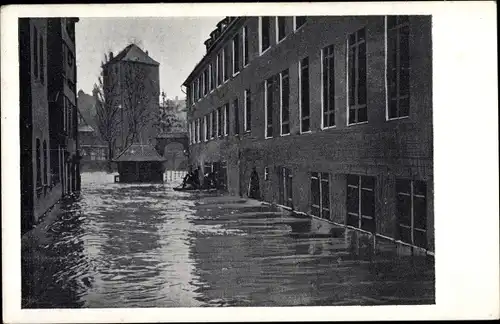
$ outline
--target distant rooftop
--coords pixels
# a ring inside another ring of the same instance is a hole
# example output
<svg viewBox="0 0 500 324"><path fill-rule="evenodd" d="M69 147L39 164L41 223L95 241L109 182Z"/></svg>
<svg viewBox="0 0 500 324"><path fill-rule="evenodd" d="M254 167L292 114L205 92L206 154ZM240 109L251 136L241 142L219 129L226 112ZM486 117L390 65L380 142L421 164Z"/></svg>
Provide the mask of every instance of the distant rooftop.
<svg viewBox="0 0 500 324"><path fill-rule="evenodd" d="M103 65L107 66L106 65L120 61L124 61L137 62L152 65L158 65L160 64L149 56L147 51L145 52L135 44L130 44L117 55L115 57L111 51L108 58L110 60Z"/></svg>
<svg viewBox="0 0 500 324"><path fill-rule="evenodd" d="M136 162L157 161L165 161L165 159L156 151L154 147L148 144L132 144L126 149L117 156L113 161L116 162Z"/></svg>

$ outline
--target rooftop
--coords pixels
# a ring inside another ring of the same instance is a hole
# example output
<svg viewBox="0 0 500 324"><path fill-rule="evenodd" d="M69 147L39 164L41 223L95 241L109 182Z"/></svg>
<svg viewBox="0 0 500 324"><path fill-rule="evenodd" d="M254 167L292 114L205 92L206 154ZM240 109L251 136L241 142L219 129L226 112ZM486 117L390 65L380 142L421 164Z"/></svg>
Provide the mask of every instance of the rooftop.
<svg viewBox="0 0 500 324"><path fill-rule="evenodd" d="M120 61L124 61L137 62L152 65L160 65L157 61L154 60L149 56L147 51L145 52L135 44L130 44L121 51L118 55L114 56L112 52L110 52L109 61L104 64L104 66L113 63Z"/></svg>
<svg viewBox="0 0 500 324"><path fill-rule="evenodd" d="M113 161L116 162L136 162L157 161L165 161L165 159L156 151L154 147L148 144L133 144L119 154Z"/></svg>

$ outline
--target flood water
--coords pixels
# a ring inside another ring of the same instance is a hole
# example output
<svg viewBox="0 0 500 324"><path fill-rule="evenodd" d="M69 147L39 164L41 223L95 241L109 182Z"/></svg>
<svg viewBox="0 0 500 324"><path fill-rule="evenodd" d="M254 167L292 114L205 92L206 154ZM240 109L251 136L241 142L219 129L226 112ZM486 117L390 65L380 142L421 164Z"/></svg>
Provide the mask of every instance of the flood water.
<svg viewBox="0 0 500 324"><path fill-rule="evenodd" d="M65 202L56 219L37 241L23 248L23 308L128 307L250 306L335 305L430 304L435 301L434 278L434 260L427 257L407 256L390 253L377 253L359 237L347 232L334 238L307 238L290 235L292 227L280 221L285 216L268 206L236 197L227 197L206 193L175 192L171 189L178 183L152 184L114 184L112 175L101 173L83 173L82 178L82 191L80 197Z"/></svg>

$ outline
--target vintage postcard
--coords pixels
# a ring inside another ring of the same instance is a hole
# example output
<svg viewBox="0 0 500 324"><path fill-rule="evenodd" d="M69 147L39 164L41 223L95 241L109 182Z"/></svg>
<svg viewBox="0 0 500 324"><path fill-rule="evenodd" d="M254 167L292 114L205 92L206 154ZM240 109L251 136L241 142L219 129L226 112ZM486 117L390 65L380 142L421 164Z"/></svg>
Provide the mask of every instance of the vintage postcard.
<svg viewBox="0 0 500 324"><path fill-rule="evenodd" d="M498 156L478 145L497 140L495 3L415 3L210 4L2 6L2 156L3 210L4 318L8 323L81 322L218 321L452 319L499 318L498 237Z"/></svg>

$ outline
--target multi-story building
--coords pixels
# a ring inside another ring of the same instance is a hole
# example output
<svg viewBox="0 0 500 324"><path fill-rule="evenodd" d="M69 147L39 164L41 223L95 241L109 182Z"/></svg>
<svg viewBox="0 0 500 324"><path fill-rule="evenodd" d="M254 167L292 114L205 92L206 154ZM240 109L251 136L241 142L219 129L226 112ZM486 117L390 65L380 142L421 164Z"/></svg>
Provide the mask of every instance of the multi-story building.
<svg viewBox="0 0 500 324"><path fill-rule="evenodd" d="M62 196L78 191L80 187L77 122L76 97L75 27L78 18L20 18L19 23L20 94L20 119L22 230L26 232L45 213L60 200Z"/></svg>
<svg viewBox="0 0 500 324"><path fill-rule="evenodd" d="M154 125L158 116L160 91L159 82L159 63L152 59L147 51L145 52L135 44L130 44L116 56L110 51L107 62L102 65L103 73L104 94L106 100L120 109L119 118L119 132L116 145L118 150L115 154L119 153L132 143L154 143L157 131Z"/></svg>
<svg viewBox="0 0 500 324"><path fill-rule="evenodd" d="M311 216L315 225L338 224L402 242L408 245L434 251L433 177L431 17L426 16L297 16L293 17L228 17L221 21L205 43L207 52L184 82L188 98L188 118L191 164L209 168L220 168L230 194L248 195L252 170L257 170L261 199Z"/></svg>

